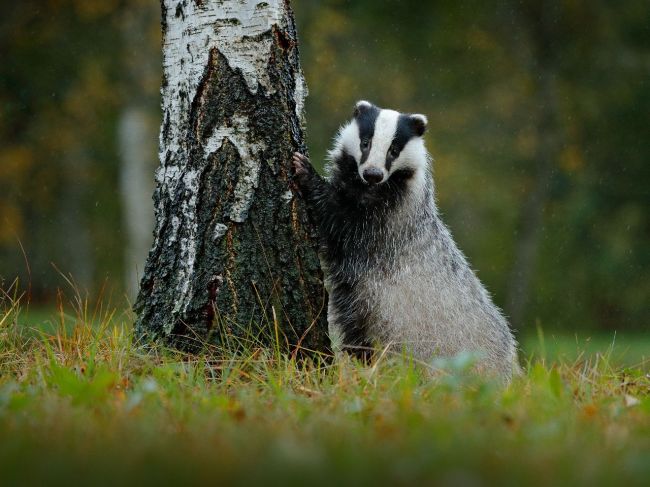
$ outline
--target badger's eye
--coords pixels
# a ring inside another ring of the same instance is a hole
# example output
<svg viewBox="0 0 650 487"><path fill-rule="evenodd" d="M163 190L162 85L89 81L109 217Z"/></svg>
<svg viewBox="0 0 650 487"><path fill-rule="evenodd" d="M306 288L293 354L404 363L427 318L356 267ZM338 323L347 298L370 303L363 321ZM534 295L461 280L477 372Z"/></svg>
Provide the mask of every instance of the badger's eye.
<svg viewBox="0 0 650 487"><path fill-rule="evenodd" d="M399 150L395 147L391 147L389 151L389 153L393 158L397 158L399 154Z"/></svg>
<svg viewBox="0 0 650 487"><path fill-rule="evenodd" d="M369 146L369 141L365 139L361 141L360 146L362 150L366 150Z"/></svg>

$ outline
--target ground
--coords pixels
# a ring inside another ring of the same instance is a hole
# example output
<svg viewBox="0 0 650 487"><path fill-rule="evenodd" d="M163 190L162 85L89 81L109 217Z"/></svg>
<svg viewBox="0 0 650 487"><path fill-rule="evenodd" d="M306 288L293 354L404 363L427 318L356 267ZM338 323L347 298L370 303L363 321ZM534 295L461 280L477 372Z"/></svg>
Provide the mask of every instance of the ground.
<svg viewBox="0 0 650 487"><path fill-rule="evenodd" d="M506 389L468 373L472 357L462 357L436 364L445 370L432 377L404 357L385 355L371 367L344 358L333 364L314 362L301 366L280 351L256 349L254 343L238 354L215 350L208 357L193 358L157 348L147 350L132 345L130 314L91 308L79 298L71 311L47 318L33 312L32 317L14 301L5 300L5 310L0 313L0 477L3 485L62 484L78 483L152 485L213 483L326 485L395 484L488 485L646 485L650 474L650 390L648 334L590 339L541 332L522 337L524 374Z"/></svg>

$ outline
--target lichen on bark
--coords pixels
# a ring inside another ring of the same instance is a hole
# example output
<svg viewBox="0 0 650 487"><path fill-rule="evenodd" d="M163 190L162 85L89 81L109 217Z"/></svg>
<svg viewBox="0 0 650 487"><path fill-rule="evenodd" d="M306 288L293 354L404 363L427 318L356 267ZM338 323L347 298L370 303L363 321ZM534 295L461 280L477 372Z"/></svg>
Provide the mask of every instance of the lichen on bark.
<svg viewBox="0 0 650 487"><path fill-rule="evenodd" d="M160 161L154 194L156 217L155 241L150 252L135 309L138 315L136 330L140 336L159 338L172 345L191 349L204 342L223 344L225 334L239 336L252 333L262 342L273 339L277 325L284 345L322 351L330 347L326 331L326 298L317 254L316 239L301 202L290 192L289 162L293 150L305 150L301 120L306 88L300 67L295 26L289 3L279 0L266 2L244 1L203 2L163 0L163 121L160 138Z"/></svg>

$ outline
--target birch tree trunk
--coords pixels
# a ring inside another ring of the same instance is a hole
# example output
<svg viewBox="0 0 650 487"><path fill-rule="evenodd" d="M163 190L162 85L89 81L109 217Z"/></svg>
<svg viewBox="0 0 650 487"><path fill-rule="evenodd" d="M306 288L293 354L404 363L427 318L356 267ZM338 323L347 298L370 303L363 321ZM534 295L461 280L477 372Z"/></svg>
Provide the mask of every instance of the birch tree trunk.
<svg viewBox="0 0 650 487"><path fill-rule="evenodd" d="M153 246L150 252L135 309L138 315L136 330L141 336L159 338L174 346L195 351L204 342L224 344L234 336L252 338L262 345L270 345L278 333L281 346L329 350L326 329L326 300L314 233L307 220L305 209L289 188L289 163L293 150L305 150L301 122L306 88L300 66L293 15L288 1L216 0L163 0L163 120L160 137L160 166L156 174L155 207L156 226Z"/></svg>

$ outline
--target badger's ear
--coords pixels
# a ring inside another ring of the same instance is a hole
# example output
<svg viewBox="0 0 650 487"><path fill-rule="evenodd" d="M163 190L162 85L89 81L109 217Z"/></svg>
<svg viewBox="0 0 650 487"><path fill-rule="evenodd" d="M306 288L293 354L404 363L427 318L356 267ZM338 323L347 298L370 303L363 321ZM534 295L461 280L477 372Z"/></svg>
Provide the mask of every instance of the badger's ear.
<svg viewBox="0 0 650 487"><path fill-rule="evenodd" d="M414 114L410 116L411 126L414 132L418 136L422 136L425 132L427 127L428 121L426 116L421 114Z"/></svg>
<svg viewBox="0 0 650 487"><path fill-rule="evenodd" d="M371 109L374 105L371 103L365 100L359 100L355 105L353 116L357 117L361 114Z"/></svg>

